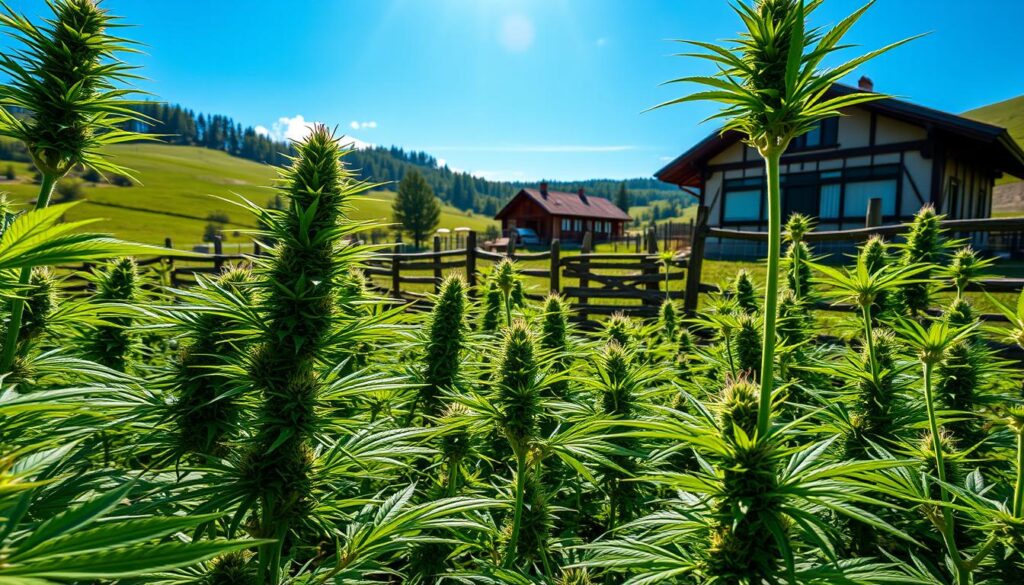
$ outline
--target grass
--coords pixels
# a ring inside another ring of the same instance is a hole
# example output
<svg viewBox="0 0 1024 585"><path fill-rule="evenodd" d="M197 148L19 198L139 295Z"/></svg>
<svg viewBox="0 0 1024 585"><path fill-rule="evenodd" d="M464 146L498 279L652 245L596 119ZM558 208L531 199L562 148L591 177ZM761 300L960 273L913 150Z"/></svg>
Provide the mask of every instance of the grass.
<svg viewBox="0 0 1024 585"><path fill-rule="evenodd" d="M234 236L232 232L255 227L249 214L220 198L235 199L240 195L258 204L265 205L274 194L270 188L277 173L273 167L205 148L154 144L131 144L112 147L108 150L118 163L132 169L143 184L130 187L119 187L103 184L85 186L85 202L74 209L67 219L101 218L107 220L93 228L111 232L120 237L146 243L163 244L165 237L171 237L178 248L188 248L201 241L208 214L216 212L227 213L231 221L228 225L228 249L232 243L248 246L245 235ZM393 191L381 190L371 193L366 200L360 201L352 214L354 219L390 223ZM13 182L0 180L0 191L7 191L15 202L26 203L36 198L38 186L32 183L33 169L26 163L11 163L19 177ZM496 222L483 216L471 215L449 206L443 206L440 227L451 228L463 226L482 232ZM1 172L8 163L0 163Z"/></svg>
<svg viewBox="0 0 1024 585"><path fill-rule="evenodd" d="M1019 144L1024 145L1024 95L1016 97L969 111L962 114L966 117L1006 128L1010 134ZM1009 183L1024 179L1023 177L1004 176L997 181L998 184Z"/></svg>

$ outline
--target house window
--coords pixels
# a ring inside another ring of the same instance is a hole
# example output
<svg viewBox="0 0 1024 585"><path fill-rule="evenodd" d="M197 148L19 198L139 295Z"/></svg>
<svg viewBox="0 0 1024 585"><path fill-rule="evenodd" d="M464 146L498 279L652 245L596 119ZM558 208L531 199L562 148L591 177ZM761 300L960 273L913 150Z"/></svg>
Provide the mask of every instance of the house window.
<svg viewBox="0 0 1024 585"><path fill-rule="evenodd" d="M838 146L838 117L833 117L821 121L807 133L798 137L791 142L789 152L827 148Z"/></svg>
<svg viewBox="0 0 1024 585"><path fill-rule="evenodd" d="M820 197L819 216L823 219L835 219L839 217L841 192L842 190L842 185L838 183L820 185Z"/></svg>
<svg viewBox="0 0 1024 585"><path fill-rule="evenodd" d="M762 197L762 189L748 189L744 190L729 191L725 197L724 206L724 221L756 221L760 219L760 209Z"/></svg>
<svg viewBox="0 0 1024 585"><path fill-rule="evenodd" d="M883 216L896 216L897 181L893 179L857 182L848 183L845 187L844 202L844 217L864 217L867 212L869 198L881 198Z"/></svg>
<svg viewBox="0 0 1024 585"><path fill-rule="evenodd" d="M571 230L571 220L567 218L563 218L561 221L561 231L566 232L572 231Z"/></svg>
<svg viewBox="0 0 1024 585"><path fill-rule="evenodd" d="M574 221L574 229L573 231L577 232L581 232L582 230L582 221L578 219L577 219L575 220Z"/></svg>

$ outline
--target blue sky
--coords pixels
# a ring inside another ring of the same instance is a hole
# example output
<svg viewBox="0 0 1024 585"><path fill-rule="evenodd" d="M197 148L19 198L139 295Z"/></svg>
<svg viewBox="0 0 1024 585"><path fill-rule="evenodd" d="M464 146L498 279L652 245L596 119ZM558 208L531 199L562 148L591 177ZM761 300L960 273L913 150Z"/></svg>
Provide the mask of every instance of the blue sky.
<svg viewBox="0 0 1024 585"><path fill-rule="evenodd" d="M667 41L676 37L712 41L733 36L739 23L724 0L207 0L105 0L106 7L138 27L125 32L146 44L147 54L136 59L148 80L141 86L161 99L203 111L227 114L246 125L260 126L277 135L299 132L304 122L319 121L338 126L360 141L429 151L453 167L491 178L520 180L648 176L715 128L697 123L713 110L709 106L688 105L642 114L643 109L683 93L681 85L658 87L663 80L708 71L696 60L669 56L682 46ZM1024 3L1019 0L880 0L847 39L868 49L923 31L933 34L868 64L860 73L873 77L877 89L955 113L1024 94L1020 39ZM831 24L861 5L860 1L830 0L813 16L816 24ZM44 13L43 0L8 0L15 9L35 16Z"/></svg>

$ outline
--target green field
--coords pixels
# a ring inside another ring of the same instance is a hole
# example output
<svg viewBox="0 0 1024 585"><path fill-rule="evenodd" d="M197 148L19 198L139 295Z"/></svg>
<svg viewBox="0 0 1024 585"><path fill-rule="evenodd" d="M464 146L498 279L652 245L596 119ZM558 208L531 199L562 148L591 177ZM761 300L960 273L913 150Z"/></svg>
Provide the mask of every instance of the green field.
<svg viewBox="0 0 1024 585"><path fill-rule="evenodd" d="M222 199L237 200L241 196L263 206L273 197L272 182L277 173L273 167L205 148L152 144L112 146L110 152L118 163L132 169L142 184L130 187L86 183L85 200L68 214L68 219L105 218L94 229L113 233L123 238L148 243L163 243L165 237L171 237L178 248L188 248L201 241L207 215L213 212L227 213L230 219L227 234L228 250L235 244L249 244L245 234L234 235L235 231L255 227L252 217L244 210ZM352 216L357 219L390 223L393 191L376 191L356 203ZM11 163L19 177L14 182L0 180L0 192L8 192L14 201L24 204L35 199L38 187L31 183L32 169L25 163ZM445 205L439 227L452 228L463 226L482 231L496 222L483 216L475 216ZM8 163L0 163L0 170L5 169Z"/></svg>
<svg viewBox="0 0 1024 585"><path fill-rule="evenodd" d="M962 114L966 117L1006 128L1018 144L1024 145L1024 95L969 111ZM1003 184L1018 181L1024 179L1024 177L1003 176L996 183Z"/></svg>

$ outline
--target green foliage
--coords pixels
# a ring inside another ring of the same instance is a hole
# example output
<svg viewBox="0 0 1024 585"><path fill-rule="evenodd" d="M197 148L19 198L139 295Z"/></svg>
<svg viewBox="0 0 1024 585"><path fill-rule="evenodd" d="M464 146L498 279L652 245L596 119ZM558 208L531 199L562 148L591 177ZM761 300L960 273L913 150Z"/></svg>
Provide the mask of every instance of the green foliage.
<svg viewBox="0 0 1024 585"><path fill-rule="evenodd" d="M347 274L351 254L339 253L338 246L346 232L344 224L347 200L366 186L354 182L340 161L345 152L327 127L317 126L303 142L296 144L297 156L290 167L281 170L280 192L287 198L288 210L269 216L268 227L278 245L256 269L258 284L265 292L260 303L260 313L266 316L266 331L259 343L251 350L249 374L263 398L258 430L245 457L242 473L244 487L253 500L261 502L260 517L252 532L278 541L279 548L285 536L311 514L313 506L314 429L318 419L317 406L326 385L317 366L335 320L344 316L336 314L339 279ZM276 582L279 568L274 565L278 555L266 547L259 553L268 578Z"/></svg>
<svg viewBox="0 0 1024 585"><path fill-rule="evenodd" d="M484 294L484 310L481 321L481 330L488 332L493 332L497 330L502 319L503 311L503 306L502 293L498 288L496 282L492 279L487 280L487 287Z"/></svg>
<svg viewBox="0 0 1024 585"><path fill-rule="evenodd" d="M29 117L17 117L6 109L0 109L0 134L25 142L37 168L46 176L61 177L78 164L101 171L126 172L105 158L101 151L104 146L143 137L122 129L125 122L140 119L125 107L133 103L125 99L133 93L124 85L135 77L131 68L118 58L119 54L133 50L131 44L109 33L110 29L118 26L113 18L92 0L58 0L49 4L54 18L48 21L49 27L41 28L4 6L0 22L23 47L19 52L6 52L0 59L0 68L11 80L0 88L5 108L16 107L30 113Z"/></svg>
<svg viewBox="0 0 1024 585"><path fill-rule="evenodd" d="M730 292L736 299L740 308L748 314L754 314L760 311L760 304L758 300L758 294L750 273L745 270L739 270L730 286Z"/></svg>
<svg viewBox="0 0 1024 585"><path fill-rule="evenodd" d="M130 372L140 347L137 334L132 330L133 320L130 315L109 318L107 323L100 325L85 333L82 346L84 355L91 360L117 371ZM94 300L99 303L124 304L129 305L140 301L141 292L137 264L133 258L127 257L116 260L99 271L94 280L96 289Z"/></svg>
<svg viewBox="0 0 1024 585"><path fill-rule="evenodd" d="M663 339L670 342L675 341L679 333L679 310L676 304L670 300L665 300L662 304L659 313L659 322Z"/></svg>
<svg viewBox="0 0 1024 585"><path fill-rule="evenodd" d="M439 400L441 392L456 385L459 375L460 355L466 343L465 318L466 293L464 280L459 276L450 276L442 283L439 294L431 313L429 336L423 356L424 384L419 390L421 403L426 413L437 414L441 406Z"/></svg>
<svg viewBox="0 0 1024 585"><path fill-rule="evenodd" d="M747 314L743 314L738 319L738 327L734 339L737 367L740 373L749 373L755 377L759 376L762 350L760 329L758 320L754 316Z"/></svg>
<svg viewBox="0 0 1024 585"><path fill-rule="evenodd" d="M392 206L393 221L412 237L416 248L436 229L440 221L441 207L432 190L418 171L413 170L407 173L399 184L397 194Z"/></svg>
<svg viewBox="0 0 1024 585"><path fill-rule="evenodd" d="M941 264L945 248L944 230L940 226L941 218L931 206L925 206L915 216L902 248L899 264L903 266ZM908 284L901 288L897 302L907 314L914 316L919 315L930 306L932 298L931 284L926 281ZM928 272L923 277L927 278Z"/></svg>
<svg viewBox="0 0 1024 585"><path fill-rule="evenodd" d="M253 276L250 270L243 268L227 270L214 284L200 281L205 291L194 294L192 310L175 312L175 316L181 323L184 335L179 341L179 356L173 367L173 379L179 396L172 409L172 415L180 432L178 450L183 454L222 456L229 452L225 441L237 430L241 409L238 394L240 390L237 380L218 373L240 355L247 343L230 332L242 324L224 314L235 303L251 303L255 301L252 289ZM204 307L203 311L193 311L197 307Z"/></svg>
<svg viewBox="0 0 1024 585"><path fill-rule="evenodd" d="M620 347L631 347L634 325L628 316L621 312L617 312L612 314L605 324L604 335L609 341L617 343Z"/></svg>

